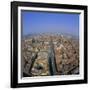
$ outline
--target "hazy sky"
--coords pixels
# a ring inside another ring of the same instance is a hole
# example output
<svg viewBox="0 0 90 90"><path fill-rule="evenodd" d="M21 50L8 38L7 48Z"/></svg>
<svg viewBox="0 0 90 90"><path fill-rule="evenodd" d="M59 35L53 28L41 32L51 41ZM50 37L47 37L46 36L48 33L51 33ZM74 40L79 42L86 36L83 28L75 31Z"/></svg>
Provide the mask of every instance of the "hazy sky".
<svg viewBox="0 0 90 90"><path fill-rule="evenodd" d="M55 13L40 12L34 11L35 12L29 11L23 11L21 12L22 18L22 25L23 35L26 35L34 33L46 33L50 32L55 33L53 32L58 33L63 33L70 34L78 36L79 34L79 14L62 13L57 13L53 12Z"/></svg>

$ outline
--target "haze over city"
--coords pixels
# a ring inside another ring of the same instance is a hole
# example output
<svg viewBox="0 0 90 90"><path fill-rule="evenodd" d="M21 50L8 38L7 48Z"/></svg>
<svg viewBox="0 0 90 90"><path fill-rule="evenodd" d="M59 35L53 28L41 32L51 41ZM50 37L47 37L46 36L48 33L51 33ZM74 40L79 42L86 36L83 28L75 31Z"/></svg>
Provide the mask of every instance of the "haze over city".
<svg viewBox="0 0 90 90"><path fill-rule="evenodd" d="M46 12L30 11L23 11L21 12L22 20L22 27L23 35L33 34L36 33L34 34L43 33L52 33L50 32L55 33L62 33L78 36L79 34L79 14L75 14L74 12L74 14L68 13L58 13L52 12L54 13Z"/></svg>

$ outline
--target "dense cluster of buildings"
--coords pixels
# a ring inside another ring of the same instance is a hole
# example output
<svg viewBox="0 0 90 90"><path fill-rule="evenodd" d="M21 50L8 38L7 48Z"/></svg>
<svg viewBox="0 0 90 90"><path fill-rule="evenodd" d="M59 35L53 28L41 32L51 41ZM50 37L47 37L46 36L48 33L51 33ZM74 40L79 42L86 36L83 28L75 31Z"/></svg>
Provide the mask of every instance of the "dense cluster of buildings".
<svg viewBox="0 0 90 90"><path fill-rule="evenodd" d="M76 39L68 36L64 36L59 34L40 34L42 35L37 35L26 38L25 37L22 41L22 71L23 74L22 75L27 77L28 76L41 76L58 75L64 75L75 74L79 74L79 41Z"/></svg>

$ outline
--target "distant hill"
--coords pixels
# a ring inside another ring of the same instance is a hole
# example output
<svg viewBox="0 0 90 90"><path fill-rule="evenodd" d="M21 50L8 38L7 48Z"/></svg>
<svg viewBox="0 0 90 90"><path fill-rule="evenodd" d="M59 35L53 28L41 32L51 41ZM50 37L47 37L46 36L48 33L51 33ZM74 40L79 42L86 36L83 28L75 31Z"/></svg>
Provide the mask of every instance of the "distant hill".
<svg viewBox="0 0 90 90"><path fill-rule="evenodd" d="M78 36L66 33L56 33L58 32L54 33L46 32L48 33L34 33L26 35L23 35L23 39L31 38L35 36L46 35L63 35L65 37L75 39L79 40L79 36L77 35Z"/></svg>

